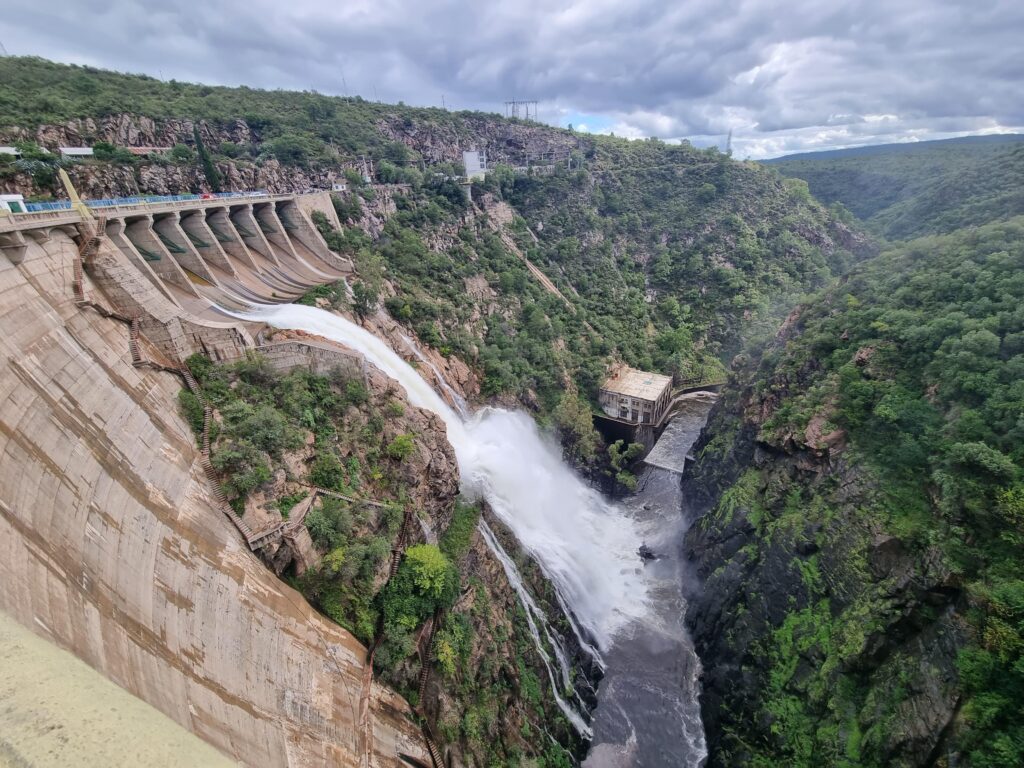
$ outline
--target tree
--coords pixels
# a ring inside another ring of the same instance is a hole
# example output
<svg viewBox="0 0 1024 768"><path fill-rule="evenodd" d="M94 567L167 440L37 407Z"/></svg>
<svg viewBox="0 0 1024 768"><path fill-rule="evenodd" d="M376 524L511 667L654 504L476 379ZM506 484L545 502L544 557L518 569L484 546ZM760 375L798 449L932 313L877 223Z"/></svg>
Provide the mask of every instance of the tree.
<svg viewBox="0 0 1024 768"><path fill-rule="evenodd" d="M191 148L184 144L176 144L168 153L171 160L177 163L189 163L195 161L195 154Z"/></svg>
<svg viewBox="0 0 1024 768"><path fill-rule="evenodd" d="M356 312L361 318L365 318L371 314L376 310L379 293L378 288L366 281L359 281L353 286L354 308Z"/></svg>
<svg viewBox="0 0 1024 768"><path fill-rule="evenodd" d="M193 124L193 134L200 162L205 176L210 187L213 192L221 192L221 177L208 152L202 140L197 124Z"/></svg>
<svg viewBox="0 0 1024 768"><path fill-rule="evenodd" d="M645 449L644 445L640 443L631 443L623 450L625 441L620 439L608 447L608 452L612 466L616 473L615 480L630 490L635 490L637 482L636 478L627 468L633 461L642 455Z"/></svg>
<svg viewBox="0 0 1024 768"><path fill-rule="evenodd" d="M600 437L593 425L593 417L588 403L576 393L565 393L554 410L554 419L561 432L566 457L577 462L589 462L595 458Z"/></svg>
<svg viewBox="0 0 1024 768"><path fill-rule="evenodd" d="M390 457L399 461L404 461L412 453L415 448L415 444L412 435L406 434L400 434L389 443L385 449L385 453Z"/></svg>
<svg viewBox="0 0 1024 768"><path fill-rule="evenodd" d="M437 546L429 544L411 546L404 555L412 571L414 584L419 592L424 595L438 600L450 589L452 581L452 565Z"/></svg>

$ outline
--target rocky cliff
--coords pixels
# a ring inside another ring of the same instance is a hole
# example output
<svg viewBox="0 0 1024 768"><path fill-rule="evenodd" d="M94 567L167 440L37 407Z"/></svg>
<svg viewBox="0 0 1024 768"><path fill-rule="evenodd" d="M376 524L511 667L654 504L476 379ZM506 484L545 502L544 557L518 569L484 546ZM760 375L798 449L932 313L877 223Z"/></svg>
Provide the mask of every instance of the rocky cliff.
<svg viewBox="0 0 1024 768"><path fill-rule="evenodd" d="M215 156L214 164L223 190L263 190L285 192L330 188L333 182L341 179L346 169L361 170L361 159L351 154L309 161L284 163L266 151L264 134L241 117L226 121L156 118L126 112L102 117L73 118L62 123L46 123L33 128L18 126L0 127L0 142L10 145L28 141L56 154L60 147L92 146L100 141L120 148L157 147L166 150L178 145L196 148L196 136ZM440 122L430 119L401 117L392 114L381 117L374 126L379 141L405 145L426 164L453 163L462 166L462 150L475 147L487 153L490 162L521 166L563 161L573 152L589 147L587 139L537 124L498 120L484 115L467 114L460 119ZM150 157L133 163L92 160L66 161L65 166L80 193L89 198L211 192L210 180L199 162ZM0 175L0 189L29 196L64 195L53 176L15 167ZM218 151L223 146L245 147L244 157L228 158Z"/></svg>
<svg viewBox="0 0 1024 768"><path fill-rule="evenodd" d="M688 617L703 666L702 708L713 767L755 763L766 756L793 764L934 766L959 708L956 661L965 631L954 610L961 599L957 578L935 549L908 543L879 523L876 513L885 496L877 479L846 454L844 432L820 433L821 420L779 442L764 439L762 428L779 406L776 400L748 388L728 393L716 409L698 449L702 456L684 484L692 516L700 518L685 542L704 588L692 600ZM776 392L808 386L808 378L771 382Z"/></svg>
<svg viewBox="0 0 1024 768"><path fill-rule="evenodd" d="M1022 686L1021 509L1024 457L1021 453L1022 269L1021 219L894 246L791 314L773 342L736 360L734 374L697 449L699 458L685 481L695 523L685 543L703 585L691 603L689 618L704 668L703 709L713 765L1011 766L1020 764L1019 705Z"/></svg>

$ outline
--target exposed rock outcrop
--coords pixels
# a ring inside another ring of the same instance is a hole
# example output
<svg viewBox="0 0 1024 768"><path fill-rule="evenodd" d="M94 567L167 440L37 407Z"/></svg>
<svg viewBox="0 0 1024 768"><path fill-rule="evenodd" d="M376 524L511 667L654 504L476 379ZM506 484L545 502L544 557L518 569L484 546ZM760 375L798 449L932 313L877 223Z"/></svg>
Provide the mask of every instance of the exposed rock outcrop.
<svg viewBox="0 0 1024 768"><path fill-rule="evenodd" d="M963 599L956 577L932 549L885 531L877 512L885 497L871 475L848 453L844 432L828 427L828 405L811 417L802 433L768 428L787 392L806 388L817 363L809 359L801 372L773 373L767 364L755 375L749 362L741 361L736 377L717 405L694 454L700 457L683 480L691 514L700 518L687 535L686 547L703 585L690 602L688 617L703 668L702 710L710 748L710 766L726 766L767 759L788 763L813 756L828 765L850 759L864 765L910 766L947 765L938 756L959 710L956 660L966 632L955 611ZM799 318L794 314L780 332L779 344L799 333ZM742 383L767 377L755 386Z"/></svg>

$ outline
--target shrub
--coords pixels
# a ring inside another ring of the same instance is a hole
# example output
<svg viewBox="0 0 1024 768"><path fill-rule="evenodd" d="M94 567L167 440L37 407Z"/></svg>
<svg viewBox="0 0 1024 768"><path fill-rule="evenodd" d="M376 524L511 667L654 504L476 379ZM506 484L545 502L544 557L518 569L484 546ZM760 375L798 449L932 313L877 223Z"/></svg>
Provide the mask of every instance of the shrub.
<svg viewBox="0 0 1024 768"><path fill-rule="evenodd" d="M170 159L177 163L187 163L194 162L195 158L195 154L191 148L184 144L177 144L169 151L168 155Z"/></svg>
<svg viewBox="0 0 1024 768"><path fill-rule="evenodd" d="M322 498L319 505L306 515L304 523L317 547L324 550L336 550L347 546L353 529L353 518L350 508L342 500L333 498ZM351 563L358 570L359 562L357 556L359 552L350 552L345 563Z"/></svg>
<svg viewBox="0 0 1024 768"><path fill-rule="evenodd" d="M297 431L290 427L285 415L271 405L261 405L255 408L244 402L238 401L224 408L222 412L225 419L227 434L248 440L258 448L274 456L279 456L283 450L297 447L301 442L301 438Z"/></svg>
<svg viewBox="0 0 1024 768"><path fill-rule="evenodd" d="M384 629L387 636L412 631L436 611L451 605L458 594L459 582L458 571L436 545L425 544L412 546L407 550L398 571L378 597L384 617Z"/></svg>
<svg viewBox="0 0 1024 768"><path fill-rule="evenodd" d="M340 490L345 484L345 474L341 462L333 451L328 449L319 452L310 469L309 478L311 484L329 489Z"/></svg>
<svg viewBox="0 0 1024 768"><path fill-rule="evenodd" d="M203 404L193 392L187 389L183 389L178 392L179 405L186 420L197 437L201 436L203 431L205 410Z"/></svg>
<svg viewBox="0 0 1024 768"><path fill-rule="evenodd" d="M390 458L400 461L404 461L415 449L415 445L412 434L400 434L393 439L386 447L385 452Z"/></svg>
<svg viewBox="0 0 1024 768"><path fill-rule="evenodd" d="M357 406L364 404L369 401L369 391L363 382L355 379L350 379L345 382L345 400L348 405Z"/></svg>
<svg viewBox="0 0 1024 768"><path fill-rule="evenodd" d="M480 508L475 504L467 504L457 500L452 520L440 541L440 547L443 553L454 562L459 560L468 549L480 515Z"/></svg>
<svg viewBox="0 0 1024 768"><path fill-rule="evenodd" d="M437 546L427 544L410 546L405 555L405 560L412 570L414 583L418 591L422 594L435 599L440 599L450 587L452 583L452 566L450 562Z"/></svg>
<svg viewBox="0 0 1024 768"><path fill-rule="evenodd" d="M249 441L242 439L233 439L216 449L211 457L211 463L217 471L228 476L223 487L227 496L242 500L251 492L271 479L271 472L264 455Z"/></svg>

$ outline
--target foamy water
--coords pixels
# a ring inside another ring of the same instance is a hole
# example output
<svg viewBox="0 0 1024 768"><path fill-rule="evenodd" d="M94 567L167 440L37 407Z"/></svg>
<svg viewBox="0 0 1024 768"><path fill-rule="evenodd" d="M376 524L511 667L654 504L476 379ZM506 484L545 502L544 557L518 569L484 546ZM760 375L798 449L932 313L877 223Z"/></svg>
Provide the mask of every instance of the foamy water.
<svg viewBox="0 0 1024 768"><path fill-rule="evenodd" d="M609 647L616 632L644 616L648 607L647 590L637 553L642 537L633 521L620 509L585 484L564 462L556 445L540 433L532 418L521 412L487 407L464 419L407 363L378 337L346 319L318 308L301 305L279 305L254 308L245 318L260 320L280 329L298 329L334 340L357 351L404 387L411 404L436 412L447 424L448 437L457 455L464 495L486 499L491 508L544 570L586 634L594 639L600 651Z"/></svg>

